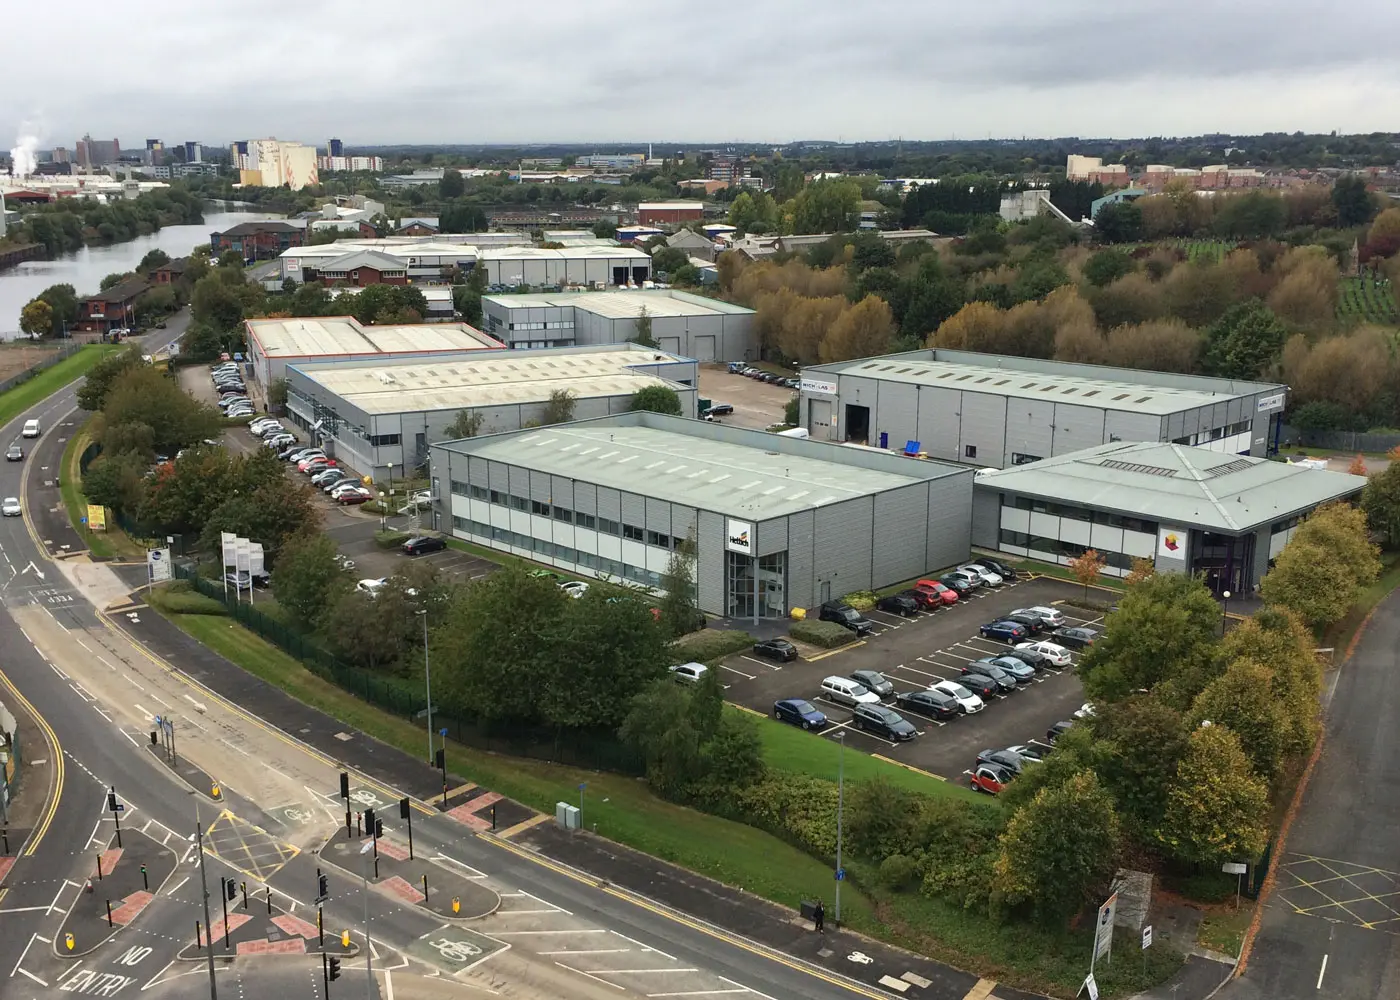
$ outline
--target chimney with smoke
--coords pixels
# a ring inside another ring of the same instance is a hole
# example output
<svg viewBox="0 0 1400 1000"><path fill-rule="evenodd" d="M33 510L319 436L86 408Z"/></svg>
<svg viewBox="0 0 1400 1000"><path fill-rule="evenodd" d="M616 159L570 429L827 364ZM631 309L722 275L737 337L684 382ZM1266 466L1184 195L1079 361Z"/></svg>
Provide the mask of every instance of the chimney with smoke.
<svg viewBox="0 0 1400 1000"><path fill-rule="evenodd" d="M35 134L36 130L28 122L21 124L17 137L17 145L10 150L11 162L11 173L14 178L21 179L34 174L37 169L37 153L40 143L39 137Z"/></svg>

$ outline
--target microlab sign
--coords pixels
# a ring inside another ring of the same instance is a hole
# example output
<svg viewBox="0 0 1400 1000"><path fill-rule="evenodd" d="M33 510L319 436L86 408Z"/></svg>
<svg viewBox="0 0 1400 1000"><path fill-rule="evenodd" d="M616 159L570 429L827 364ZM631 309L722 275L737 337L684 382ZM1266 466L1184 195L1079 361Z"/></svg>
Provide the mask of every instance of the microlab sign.
<svg viewBox="0 0 1400 1000"><path fill-rule="evenodd" d="M731 519L727 519L726 546L727 550L751 556L753 550L752 541L752 527L751 523Z"/></svg>
<svg viewBox="0 0 1400 1000"><path fill-rule="evenodd" d="M1257 402L1257 412L1262 413L1284 408L1285 402L1285 394L1282 393L1259 398Z"/></svg>

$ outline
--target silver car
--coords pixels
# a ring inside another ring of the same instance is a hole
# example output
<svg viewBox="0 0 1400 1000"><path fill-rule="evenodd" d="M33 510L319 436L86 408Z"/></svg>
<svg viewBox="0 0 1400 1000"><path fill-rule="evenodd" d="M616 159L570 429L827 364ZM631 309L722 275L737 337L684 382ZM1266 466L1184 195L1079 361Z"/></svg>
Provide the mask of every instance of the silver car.
<svg viewBox="0 0 1400 1000"><path fill-rule="evenodd" d="M1004 582L1002 576L987 568L975 563L971 563L958 567L958 572L975 575L985 585L991 587L1000 587Z"/></svg>

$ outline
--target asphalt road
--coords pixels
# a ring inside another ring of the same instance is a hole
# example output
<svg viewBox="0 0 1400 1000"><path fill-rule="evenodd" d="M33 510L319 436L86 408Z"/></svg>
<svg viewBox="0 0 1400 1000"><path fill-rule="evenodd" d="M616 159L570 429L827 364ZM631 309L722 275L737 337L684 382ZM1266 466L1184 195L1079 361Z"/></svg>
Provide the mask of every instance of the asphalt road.
<svg viewBox="0 0 1400 1000"><path fill-rule="evenodd" d="M1400 857L1395 836L1400 826L1400 739L1394 722L1400 715L1400 594L1393 593L1378 607L1353 656L1342 666L1327 710L1324 748L1304 796L1282 857L1275 857L1276 885L1266 905L1245 974L1221 992L1229 1000L1254 1000L1322 997L1355 1000L1400 996Z"/></svg>

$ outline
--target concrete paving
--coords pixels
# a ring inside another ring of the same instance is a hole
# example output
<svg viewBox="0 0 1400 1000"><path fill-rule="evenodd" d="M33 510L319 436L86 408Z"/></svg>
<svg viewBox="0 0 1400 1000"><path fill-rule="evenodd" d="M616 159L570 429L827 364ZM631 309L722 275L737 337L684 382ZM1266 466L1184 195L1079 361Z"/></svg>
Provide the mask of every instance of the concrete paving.
<svg viewBox="0 0 1400 1000"><path fill-rule="evenodd" d="M796 394L795 390L728 373L725 366L701 365L699 372L699 396L710 399L714 403L728 403L734 406L734 413L719 418L719 422L747 428L763 429L783 421L786 404Z"/></svg>

